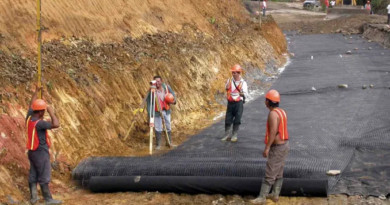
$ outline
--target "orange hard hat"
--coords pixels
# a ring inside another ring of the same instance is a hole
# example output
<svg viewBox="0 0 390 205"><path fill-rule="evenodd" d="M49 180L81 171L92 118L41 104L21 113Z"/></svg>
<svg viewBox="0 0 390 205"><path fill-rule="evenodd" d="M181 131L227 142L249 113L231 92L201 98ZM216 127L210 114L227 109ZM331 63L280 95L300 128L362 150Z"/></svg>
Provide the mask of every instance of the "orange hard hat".
<svg viewBox="0 0 390 205"><path fill-rule="evenodd" d="M165 96L164 101L165 99L165 102L169 103L173 103L174 101L174 97L171 93L167 93Z"/></svg>
<svg viewBox="0 0 390 205"><path fill-rule="evenodd" d="M231 72L242 72L242 69L240 65L237 64L235 65L231 68Z"/></svg>
<svg viewBox="0 0 390 205"><path fill-rule="evenodd" d="M280 102L280 94L275 90L271 90L266 94L265 98L266 96L266 99L268 99L274 102Z"/></svg>
<svg viewBox="0 0 390 205"><path fill-rule="evenodd" d="M45 110L47 106L46 102L44 100L40 99L36 99L32 104L32 109L35 111L41 110Z"/></svg>

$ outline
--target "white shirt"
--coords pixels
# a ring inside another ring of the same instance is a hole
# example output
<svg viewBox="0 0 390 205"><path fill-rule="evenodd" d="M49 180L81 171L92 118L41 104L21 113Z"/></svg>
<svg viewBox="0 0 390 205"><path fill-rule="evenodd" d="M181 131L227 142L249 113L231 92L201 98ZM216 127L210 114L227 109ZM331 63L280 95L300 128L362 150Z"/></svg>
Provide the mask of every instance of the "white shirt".
<svg viewBox="0 0 390 205"><path fill-rule="evenodd" d="M335 5L335 1L331 1L331 5L334 6Z"/></svg>
<svg viewBox="0 0 390 205"><path fill-rule="evenodd" d="M233 91L235 91L237 85L237 88L242 81L242 83L241 90L246 98L248 98L249 94L248 91L248 87L246 82L242 77L240 81L236 81L235 80L236 87L234 84L233 79L234 78L229 78L226 83L225 86L226 90L228 88L228 84L229 82L231 83L231 87L232 91L231 95L233 99L237 99L239 97L239 93L233 93ZM241 100L243 100L243 97L240 97Z"/></svg>
<svg viewBox="0 0 390 205"><path fill-rule="evenodd" d="M390 13L390 3L387 7L388 13L389 15Z"/></svg>
<svg viewBox="0 0 390 205"><path fill-rule="evenodd" d="M267 1L263 0L263 8L267 8L266 2Z"/></svg>

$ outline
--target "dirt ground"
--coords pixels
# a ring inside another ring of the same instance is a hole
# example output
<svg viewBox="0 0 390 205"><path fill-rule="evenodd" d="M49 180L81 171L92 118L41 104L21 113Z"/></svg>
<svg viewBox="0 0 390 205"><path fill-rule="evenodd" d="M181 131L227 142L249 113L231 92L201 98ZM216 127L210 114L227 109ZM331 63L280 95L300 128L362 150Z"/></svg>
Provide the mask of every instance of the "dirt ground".
<svg viewBox="0 0 390 205"><path fill-rule="evenodd" d="M106 59L104 54L115 56L119 61L125 57L128 50L136 50L135 55L130 57L133 66L139 69L131 70L129 76L138 79L134 71L141 72L142 66L153 61L155 66L160 66L166 59L176 54L168 54L164 55L163 50L142 49L138 50L142 46L146 47L161 43L168 44L174 38L184 42L185 37L175 36L175 32L186 30L180 24L188 20L197 21L206 17L210 18L214 15L223 16L224 12L243 12L238 9L233 11L229 6L223 7L218 14L212 13L215 9L206 10L204 16L193 13L189 16L183 17L173 14L166 16L166 11L171 4L167 3L150 8L142 4L136 6L144 9L144 11L153 14L143 21L137 21L143 14L132 9L130 5L124 4L115 0L115 4L108 4L108 15L112 15L115 5L124 6L123 11L116 17L107 21L107 25L92 23L100 17L89 14L99 12L103 9L93 10L88 14L73 11L75 16L80 15L84 20L78 25L74 25L67 28L60 28L60 24L68 19L60 13L51 15L56 15L57 21L51 20L45 25L50 25L50 29L57 29L54 35L45 34L48 39L54 39L76 31L70 30L79 27L85 28L77 31L85 35L92 31L92 38L100 45L90 44L79 39L69 38L48 45L52 52L48 52L49 56L59 52L67 52L71 55L64 55L63 59L46 60L50 65L62 68L64 73L68 73L69 77L57 74L52 71L51 76L79 81L75 83L62 80L70 90L74 90L80 85L91 83L99 83L102 77L111 78L119 77L120 72L111 71L92 72L94 66L102 66L113 63ZM196 195L151 192L135 193L121 193L99 194L92 193L75 185L70 178L71 166L67 167L66 159L60 168L66 172L53 172L53 183L55 187L53 197L64 200L64 204L77 205L91 205L110 204L114 205L129 204L208 204L216 205L231 204L249 204L249 200L254 196L236 196L206 195L202 194ZM382 16L352 16L329 20L324 20L325 13L301 10L301 3L277 3L269 2L267 14L273 17L281 29L286 31L295 30L302 34L336 33L336 32L349 33L360 32L361 26L365 23L383 23L386 19ZM389 200L382 200L372 197L366 199L359 196L352 196L339 195L326 198L292 197L281 197L279 204L311 204L315 205L328 204L390 204ZM192 129L180 129L176 134L177 144L184 142L189 136L213 123L212 117L224 108L220 105L211 105L207 107L209 114L193 115L193 118L177 127L189 126L192 122L202 119L201 125L191 125ZM222 30L228 23L224 21L217 26L211 26L207 23L201 24L196 28L189 28L189 35L193 35L195 39L191 43L205 44L209 43L211 47L217 44L225 44L229 42L209 39L200 35L200 31L210 35L219 35L230 31L237 32L238 28ZM139 47L135 46L130 49L124 49L114 54L110 53L110 47L119 46L115 44L99 44L112 39L117 40L126 34L138 37L146 31L152 34L162 30L169 33L164 36L150 36L146 36L137 41L129 38L129 44L140 45ZM130 156L141 156L147 154L147 140L140 136L133 141L130 140L124 143L131 149L124 151L122 146L118 152L125 153ZM14 179L14 185L27 194L24 177L16 177L9 173L15 170L20 170L20 166L15 163L9 169L0 172L0 182L7 183L6 179ZM18 40L9 45L24 45L24 47L33 47L33 33L28 32L34 29L22 29ZM4 39L8 38L20 28L24 28L22 22L34 13L29 12L17 19L18 24L13 24L11 32L4 32ZM4 55L2 56L10 65L17 64L26 64L23 66L33 69L34 65L25 60L13 60ZM100 101L116 100L116 95L110 95L110 99L103 99L95 95L95 108L89 108L91 112L95 109L101 109ZM85 94L77 91L75 95L85 95L80 97L85 105L92 101L85 100L89 93L96 92L85 87ZM60 98L66 102L74 100L70 95L64 92L53 96L53 99ZM69 70L69 66L80 66L80 64L91 64L90 70L82 66L80 70ZM127 24L137 28L129 31L122 29L121 33L116 32L115 27L125 28ZM191 51L180 51L181 44L177 43L176 47L178 53L185 56L192 60L191 54L184 55L183 52L193 52ZM116 116L112 110L107 118L114 118L125 119L126 113ZM22 120L8 119L2 119L2 122L23 124ZM266 40L275 45L279 42L272 42L272 34L263 31L263 36L269 35ZM224 49L239 53L243 52L237 47L222 47ZM120 102L111 109L118 109L122 106L136 106ZM2 203L7 204L13 204L16 200L10 197ZM0 22L0 26L7 26L10 16L8 20L4 18ZM93 48L88 56L83 53L83 48ZM90 151L86 147L82 154L90 155L97 150ZM194 63L207 65L211 63L204 59ZM77 62L78 65L64 64L69 60L69 56L74 59L70 62ZM70 3L65 3L60 6L61 11L68 8ZM85 120L91 120L89 115L75 116ZM116 19L126 15L126 21L117 22ZM136 131L140 133L144 132L143 126L139 125ZM17 90L12 90L12 99L17 98ZM253 53L249 56L240 55L240 57L249 58L260 54ZM254 11L258 8L255 2L251 2ZM204 73L196 73L195 68L192 73L203 77ZM70 109L78 109L78 107L65 104ZM20 72L28 78L33 78L21 70ZM183 112L190 113L195 111L183 109ZM117 83L105 86L119 87ZM136 97L124 95L126 98L137 99ZM255 42L259 49L264 45ZM82 60L74 57L82 54ZM82 3L76 4L78 8L82 8ZM0 149L0 158L5 154ZM103 28L107 28L104 33L99 32ZM109 93L109 92L101 87L103 93ZM65 115L65 109L62 113L69 118L76 117ZM245 41L235 36L239 42ZM5 8L7 4L0 4L0 6ZM202 56L194 55L197 60ZM22 198L27 199L27 195L23 194ZM248 45L254 40L248 39ZM57 7L51 3L47 6ZM26 56L34 54L23 54L20 56ZM169 150L164 148L161 152L165 152ZM26 170L20 174L27 175ZM175 66L186 66L181 63ZM102 132L90 130L86 132ZM267 204L275 204L269 200ZM0 37L0 44L2 40L3 33ZM136 17L130 17L136 12ZM215 54L215 51L209 53L209 55ZM94 75L88 75L89 70ZM21 202L18 204L27 204L27 202ZM195 7L193 1L190 6ZM266 55L259 58L266 59ZM76 143L78 139L71 139ZM153 22L147 25L146 21ZM16 73L10 73L11 77ZM7 96L3 92L1 96ZM119 140L124 136L118 136ZM65 148L70 144L64 144ZM188 107L192 105L189 101ZM149 60L142 60L149 57ZM184 84L185 80L179 83ZM281 48L281 52L286 48ZM129 119L125 122L129 124ZM20 158L25 157L20 154ZM116 74L107 74L111 72ZM17 110L22 108L13 108ZM76 42L77 46L73 46Z"/></svg>

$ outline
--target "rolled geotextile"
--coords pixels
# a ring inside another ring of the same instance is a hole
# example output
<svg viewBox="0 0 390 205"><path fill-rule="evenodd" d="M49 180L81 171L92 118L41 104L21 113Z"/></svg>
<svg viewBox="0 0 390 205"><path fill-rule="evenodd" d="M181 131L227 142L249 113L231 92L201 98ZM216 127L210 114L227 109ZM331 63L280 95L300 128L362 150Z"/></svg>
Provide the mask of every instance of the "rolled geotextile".
<svg viewBox="0 0 390 205"><path fill-rule="evenodd" d="M216 177L194 176L93 176L89 182L89 189L94 192L120 192L129 191L136 192L147 191L152 192L156 191L164 193L165 192L197 194L219 194L230 195L234 194L241 195L258 195L259 193L262 182L262 178L242 177ZM321 180L317 179L299 179L285 178L283 184L281 194L283 196L302 196L323 197L327 197L328 183L326 179Z"/></svg>

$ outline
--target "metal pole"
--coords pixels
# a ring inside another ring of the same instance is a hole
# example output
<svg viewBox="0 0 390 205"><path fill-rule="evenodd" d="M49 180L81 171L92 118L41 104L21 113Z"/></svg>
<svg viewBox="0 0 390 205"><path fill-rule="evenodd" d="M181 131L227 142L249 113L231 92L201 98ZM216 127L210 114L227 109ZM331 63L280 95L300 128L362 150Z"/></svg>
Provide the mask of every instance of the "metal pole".
<svg viewBox="0 0 390 205"><path fill-rule="evenodd" d="M149 154L152 155L153 149L153 131L155 124L154 126L155 116L155 86L153 86L151 87L150 98L150 106L149 110L150 116L150 125L149 123L150 129L150 139L149 150Z"/></svg>
<svg viewBox="0 0 390 205"><path fill-rule="evenodd" d="M262 2L260 0L259 3L259 18L260 28L261 30L262 20L262 12L263 14L261 6Z"/></svg>
<svg viewBox="0 0 390 205"><path fill-rule="evenodd" d="M38 67L38 87L41 87L42 76L41 69L42 67L41 52L42 39L41 32L41 0L37 0L37 33L38 43L37 41L38 47L38 59L37 57L38 63L37 61ZM38 96L39 99L42 99L42 93L43 92L39 91Z"/></svg>

